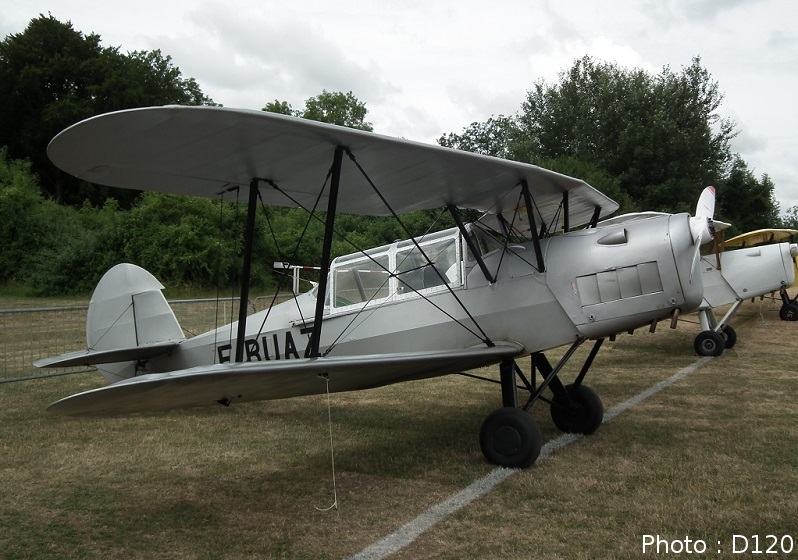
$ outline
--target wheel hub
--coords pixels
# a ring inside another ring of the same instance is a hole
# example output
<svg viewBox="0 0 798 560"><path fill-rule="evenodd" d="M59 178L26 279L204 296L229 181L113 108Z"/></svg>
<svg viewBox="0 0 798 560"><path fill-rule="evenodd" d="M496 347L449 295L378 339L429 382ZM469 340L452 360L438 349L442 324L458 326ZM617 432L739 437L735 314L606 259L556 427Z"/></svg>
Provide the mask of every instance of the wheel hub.
<svg viewBox="0 0 798 560"><path fill-rule="evenodd" d="M517 430L510 426L501 426L496 432L494 440L494 447L496 451L506 456L510 456L518 452L521 447L521 436Z"/></svg>

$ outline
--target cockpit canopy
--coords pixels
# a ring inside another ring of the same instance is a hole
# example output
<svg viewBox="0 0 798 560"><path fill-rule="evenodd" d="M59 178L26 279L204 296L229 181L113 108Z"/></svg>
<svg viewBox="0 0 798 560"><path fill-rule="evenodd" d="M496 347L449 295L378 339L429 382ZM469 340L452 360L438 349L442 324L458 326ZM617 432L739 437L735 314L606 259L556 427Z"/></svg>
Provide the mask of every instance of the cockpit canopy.
<svg viewBox="0 0 798 560"><path fill-rule="evenodd" d="M476 265L476 259L464 242L460 230L456 227L409 240L405 240L360 252L338 257L331 263L329 291L335 296L326 300L331 313L360 309L364 306L444 291L465 288L468 272ZM502 248L502 243L481 229L468 223L465 229L482 256Z"/></svg>

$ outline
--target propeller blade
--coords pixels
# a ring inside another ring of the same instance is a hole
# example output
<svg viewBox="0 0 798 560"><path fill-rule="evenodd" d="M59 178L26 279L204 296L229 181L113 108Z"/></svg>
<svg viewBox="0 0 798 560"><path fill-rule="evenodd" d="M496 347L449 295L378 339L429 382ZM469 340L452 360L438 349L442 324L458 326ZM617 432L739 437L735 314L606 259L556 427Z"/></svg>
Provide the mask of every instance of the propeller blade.
<svg viewBox="0 0 798 560"><path fill-rule="evenodd" d="M702 192L697 203L695 215L697 217L703 217L711 219L714 217L715 204L716 200L716 195L715 188L711 186L707 186Z"/></svg>
<svg viewBox="0 0 798 560"><path fill-rule="evenodd" d="M715 206L716 195L714 187L708 186L702 192L697 203L695 215L690 220L690 228L697 245L697 247L711 240L713 236L713 221Z"/></svg>

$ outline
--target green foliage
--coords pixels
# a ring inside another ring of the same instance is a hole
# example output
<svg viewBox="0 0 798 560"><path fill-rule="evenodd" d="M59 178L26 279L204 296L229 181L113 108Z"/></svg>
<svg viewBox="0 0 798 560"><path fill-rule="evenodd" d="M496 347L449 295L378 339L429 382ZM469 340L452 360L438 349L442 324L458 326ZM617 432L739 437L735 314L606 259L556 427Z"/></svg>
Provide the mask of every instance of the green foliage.
<svg viewBox="0 0 798 560"><path fill-rule="evenodd" d="M619 204L618 214L633 212L640 210L628 194L621 189L618 178L611 175L606 171L591 164L573 157L562 157L551 160L538 162L543 167L567 175L580 178L614 200Z"/></svg>
<svg viewBox="0 0 798 560"><path fill-rule="evenodd" d="M36 177L31 171L29 162L8 159L6 148L0 148L0 242L3 248L0 252L0 281L20 281L24 279L24 275L20 273L32 249L39 246L41 234L40 222L37 218L38 210L43 201L40 194Z"/></svg>
<svg viewBox="0 0 798 560"><path fill-rule="evenodd" d="M331 124L368 131L373 131L372 124L364 120L368 111L364 102L358 100L351 91L347 93L337 92L329 92L324 89L321 94L306 100L304 111L294 110L288 102L275 100L266 104L261 110L265 111L294 116Z"/></svg>
<svg viewBox="0 0 798 560"><path fill-rule="evenodd" d="M57 204L40 196L36 178L27 162L7 159L6 152L3 148L0 152L0 241L4 245L0 255L0 281L23 284L36 293L56 294L85 292L91 289L104 271L117 262L115 258L116 226L121 219L116 203L112 201L99 210L88 206L78 211Z"/></svg>
<svg viewBox="0 0 798 560"><path fill-rule="evenodd" d="M214 104L202 93L194 78L184 78L169 56L163 56L159 50L122 55L116 47L102 47L99 34L86 35L74 29L71 23L62 23L50 15L32 19L24 32L7 36L0 44L0 128L0 145L8 146L10 158L30 160L34 172L39 175L44 192L58 201L80 206L88 198L100 206L111 193L127 206L137 194L131 191L89 187L55 168L46 157L46 146L56 134L71 124L94 115L114 110L164 104Z"/></svg>
<svg viewBox="0 0 798 560"><path fill-rule="evenodd" d="M692 203L705 185L717 183L730 162L729 142L735 134L733 123L720 118L717 113L723 97L698 58L678 74L666 67L657 77L638 69L629 70L585 57L576 61L570 70L561 74L559 83L552 86L540 82L529 92L518 121L520 141L512 147L517 156L529 159L571 156L588 162L618 178L620 187L640 208L679 212Z"/></svg>
<svg viewBox="0 0 798 560"><path fill-rule="evenodd" d="M766 175L759 182L748 171L744 162L730 153L730 141L737 133L733 122L721 118L718 112L724 96L697 57L679 73L666 67L657 76L639 69L626 69L611 63L597 62L588 56L575 61L571 68L561 73L557 83L536 82L515 117L493 117L484 123L473 123L459 134L445 134L439 140L440 145L532 163L581 178L620 203L620 211L651 210L671 212L694 211L695 203L704 185L719 186L718 217L732 221L743 231L757 227L772 227L779 224L778 205L773 196L773 183Z"/></svg>
<svg viewBox="0 0 798 560"><path fill-rule="evenodd" d="M516 129L515 121L510 117L500 115L496 117L492 117L483 123L475 122L465 128L463 134L446 133L439 138L438 143L443 146L507 159L513 157L509 146L513 140Z"/></svg>
<svg viewBox="0 0 798 560"><path fill-rule="evenodd" d="M798 206L791 206L787 211L784 216L782 220L781 227L791 229L798 230Z"/></svg>
<svg viewBox="0 0 798 560"><path fill-rule="evenodd" d="M716 185L717 190L716 217L723 221L730 222L733 226L726 237L758 229L766 229L780 226L779 205L774 196L774 185L768 175L763 175L761 179L757 179L742 159L736 156L726 179Z"/></svg>
<svg viewBox="0 0 798 560"><path fill-rule="evenodd" d="M292 116L298 116L290 104L285 101L276 100L268 103L262 108L263 111L270 112Z"/></svg>
<svg viewBox="0 0 798 560"><path fill-rule="evenodd" d="M120 212L114 199L109 199L105 206L97 208L87 205L77 210L48 201L41 205L39 212L43 234L41 247L31 256L28 286L38 295L90 293L103 274L120 261L124 214Z"/></svg>
<svg viewBox="0 0 798 560"><path fill-rule="evenodd" d="M244 217L242 208L234 203L224 203L210 199L153 193L144 193L138 203L127 215L125 221L122 253L125 259L143 267L172 286L227 287L237 283L239 276ZM273 258L261 233L256 240L254 251L253 284L261 288L270 284L270 270Z"/></svg>

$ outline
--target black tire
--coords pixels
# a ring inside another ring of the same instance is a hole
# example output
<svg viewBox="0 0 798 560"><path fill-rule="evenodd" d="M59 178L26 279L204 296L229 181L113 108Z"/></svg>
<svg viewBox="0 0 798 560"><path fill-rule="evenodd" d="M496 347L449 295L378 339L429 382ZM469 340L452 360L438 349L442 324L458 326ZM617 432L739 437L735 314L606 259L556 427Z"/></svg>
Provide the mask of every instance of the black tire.
<svg viewBox="0 0 798 560"><path fill-rule="evenodd" d="M725 348L726 342L722 334L717 332L707 330L709 331L703 331L696 336L694 343L694 348L697 354L703 356L720 356Z"/></svg>
<svg viewBox="0 0 798 560"><path fill-rule="evenodd" d="M485 457L490 463L509 468L525 468L531 466L539 456L542 445L542 435L539 427L529 414L520 408L506 407L495 411L488 416L483 423L480 432L480 446Z"/></svg>
<svg viewBox="0 0 798 560"><path fill-rule="evenodd" d="M596 393L588 387L581 385L569 385L565 387L571 402L559 402L555 399L551 407L551 417L556 427L565 433L578 433L589 435L595 432L602 423L604 410L602 402Z"/></svg>
<svg viewBox="0 0 798 560"><path fill-rule="evenodd" d="M794 321L798 320L798 303L793 302L782 305L780 309L779 314L780 319L784 321Z"/></svg>
<svg viewBox="0 0 798 560"><path fill-rule="evenodd" d="M731 349L736 344L737 338L736 332L730 325L726 325L722 327L721 333L725 341L724 345L725 349Z"/></svg>

